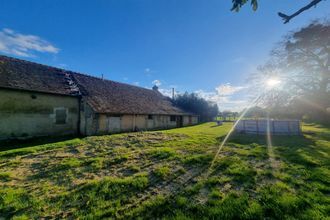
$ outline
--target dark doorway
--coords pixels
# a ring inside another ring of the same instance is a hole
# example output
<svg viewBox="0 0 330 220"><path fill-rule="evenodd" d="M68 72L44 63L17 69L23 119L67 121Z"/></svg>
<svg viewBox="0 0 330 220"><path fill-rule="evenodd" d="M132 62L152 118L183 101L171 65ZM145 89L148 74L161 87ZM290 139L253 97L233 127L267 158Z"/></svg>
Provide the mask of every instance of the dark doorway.
<svg viewBox="0 0 330 220"><path fill-rule="evenodd" d="M181 116L177 116L176 120L177 118L177 127L182 127L183 125L183 117Z"/></svg>

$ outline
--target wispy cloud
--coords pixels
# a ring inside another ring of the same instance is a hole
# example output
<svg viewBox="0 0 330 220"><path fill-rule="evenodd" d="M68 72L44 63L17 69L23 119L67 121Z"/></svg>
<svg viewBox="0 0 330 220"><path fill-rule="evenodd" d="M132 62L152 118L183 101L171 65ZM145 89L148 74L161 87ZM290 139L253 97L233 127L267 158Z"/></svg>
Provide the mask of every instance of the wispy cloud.
<svg viewBox="0 0 330 220"><path fill-rule="evenodd" d="M157 80L153 80L152 83L153 85L160 86L162 84L160 80L156 79Z"/></svg>
<svg viewBox="0 0 330 220"><path fill-rule="evenodd" d="M205 99L212 102L217 103L220 110L225 110L240 111L245 107L248 105L249 100L244 91L247 88L244 86L233 86L229 84L221 84L214 89L214 91L208 92L210 91L198 90L194 92L204 99Z"/></svg>
<svg viewBox="0 0 330 220"><path fill-rule="evenodd" d="M10 29L5 28L0 31L0 52L2 52L11 55L15 55L25 57L33 57L35 52L47 53L51 53L55 54L59 52L59 48L56 47L52 45L52 44L36 35L28 35L22 34Z"/></svg>
<svg viewBox="0 0 330 220"><path fill-rule="evenodd" d="M218 87L215 88L215 89L219 95L226 96L231 95L238 92L239 91L245 88L244 86L233 86L228 83L226 84L219 85Z"/></svg>
<svg viewBox="0 0 330 220"><path fill-rule="evenodd" d="M172 89L168 89L160 88L159 91L161 93L165 96L172 97Z"/></svg>
<svg viewBox="0 0 330 220"><path fill-rule="evenodd" d="M138 86L140 85L140 82L136 82L138 81L132 83L135 85Z"/></svg>
<svg viewBox="0 0 330 220"><path fill-rule="evenodd" d="M156 73L158 72L148 67L144 69L144 74L146 74L146 76L150 77L155 73Z"/></svg>

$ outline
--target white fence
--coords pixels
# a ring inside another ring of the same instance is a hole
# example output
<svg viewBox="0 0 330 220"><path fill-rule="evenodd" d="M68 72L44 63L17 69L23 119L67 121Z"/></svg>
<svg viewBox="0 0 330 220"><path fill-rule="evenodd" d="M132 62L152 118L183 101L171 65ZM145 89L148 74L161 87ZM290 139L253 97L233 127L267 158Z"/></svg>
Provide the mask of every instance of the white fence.
<svg viewBox="0 0 330 220"><path fill-rule="evenodd" d="M300 121L298 120L275 120L271 119L269 120L265 119L261 119L259 120L240 120L235 128L235 131L239 133L256 134L266 134L269 129L270 134L279 135L300 135L301 133L301 128Z"/></svg>

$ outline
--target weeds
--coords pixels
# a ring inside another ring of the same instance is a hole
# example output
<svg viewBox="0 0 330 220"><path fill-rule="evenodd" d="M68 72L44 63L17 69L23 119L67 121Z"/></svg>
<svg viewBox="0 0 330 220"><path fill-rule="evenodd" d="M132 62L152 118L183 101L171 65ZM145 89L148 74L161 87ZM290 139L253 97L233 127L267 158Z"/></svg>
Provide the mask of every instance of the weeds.
<svg viewBox="0 0 330 220"><path fill-rule="evenodd" d="M7 181L11 180L11 178L12 174L9 172L1 172L0 175L0 181Z"/></svg>
<svg viewBox="0 0 330 220"><path fill-rule="evenodd" d="M174 156L175 154L176 156L176 153L174 149L169 147L158 147L160 148L152 149L149 153L149 155L154 158L161 159L166 159Z"/></svg>
<svg viewBox="0 0 330 220"><path fill-rule="evenodd" d="M157 167L154 171L154 174L158 177L162 179L166 179L170 177L169 176L171 172L170 168L167 166L161 166Z"/></svg>

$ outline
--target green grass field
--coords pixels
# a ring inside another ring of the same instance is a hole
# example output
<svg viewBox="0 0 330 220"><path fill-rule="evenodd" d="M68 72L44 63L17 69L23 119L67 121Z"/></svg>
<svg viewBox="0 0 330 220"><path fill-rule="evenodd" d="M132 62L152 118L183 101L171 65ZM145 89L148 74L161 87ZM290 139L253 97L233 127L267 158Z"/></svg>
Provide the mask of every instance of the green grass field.
<svg viewBox="0 0 330 220"><path fill-rule="evenodd" d="M280 136L272 138L272 147L268 147L265 136L233 135L215 160L213 169L209 170L210 164L220 144L232 125L228 123L218 127L213 122L196 126L156 132L131 133L89 137L30 147L0 151L0 217L17 219L46 218L76 218L87 219L108 218L137 219L135 218L192 219L330 219L330 129L317 125L303 125L304 136Z"/></svg>

